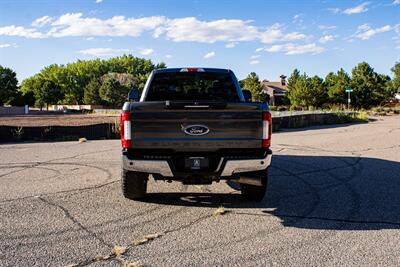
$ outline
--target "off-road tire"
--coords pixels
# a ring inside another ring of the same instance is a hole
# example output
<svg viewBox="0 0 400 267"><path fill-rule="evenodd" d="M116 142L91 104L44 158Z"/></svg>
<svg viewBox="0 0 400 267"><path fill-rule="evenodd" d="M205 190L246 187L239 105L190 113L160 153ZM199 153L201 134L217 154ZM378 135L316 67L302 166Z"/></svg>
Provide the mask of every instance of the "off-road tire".
<svg viewBox="0 0 400 267"><path fill-rule="evenodd" d="M148 174L141 173L135 172L132 171L122 170L121 179L121 185L123 196L126 198L134 200L143 198L146 194L147 188Z"/></svg>
<svg viewBox="0 0 400 267"><path fill-rule="evenodd" d="M268 173L267 171L261 175L262 181L262 186L258 186L246 184L240 184L242 196L247 200L260 202L261 201L262 201L265 195L267 190L268 178Z"/></svg>

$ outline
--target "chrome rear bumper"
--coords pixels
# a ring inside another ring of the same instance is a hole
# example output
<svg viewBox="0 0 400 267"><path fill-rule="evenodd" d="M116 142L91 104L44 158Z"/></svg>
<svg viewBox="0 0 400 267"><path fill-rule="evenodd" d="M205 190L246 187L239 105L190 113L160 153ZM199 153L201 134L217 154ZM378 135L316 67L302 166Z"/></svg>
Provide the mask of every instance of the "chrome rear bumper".
<svg viewBox="0 0 400 267"><path fill-rule="evenodd" d="M216 173L220 173L220 177L228 177L238 173L258 171L265 170L270 166L272 157L272 153L271 153L260 159L249 159L231 160L227 160L223 168L222 166L225 158L221 158L221 161L217 169ZM124 154L122 160L123 169L125 170L141 172L153 174L159 174L165 177L172 177L174 176L168 163L166 160L131 160Z"/></svg>
<svg viewBox="0 0 400 267"><path fill-rule="evenodd" d="M167 161L161 160L131 160L125 155L123 155L122 161L123 169L125 170L141 172L153 174L159 174L166 177L173 177L173 174L171 170Z"/></svg>

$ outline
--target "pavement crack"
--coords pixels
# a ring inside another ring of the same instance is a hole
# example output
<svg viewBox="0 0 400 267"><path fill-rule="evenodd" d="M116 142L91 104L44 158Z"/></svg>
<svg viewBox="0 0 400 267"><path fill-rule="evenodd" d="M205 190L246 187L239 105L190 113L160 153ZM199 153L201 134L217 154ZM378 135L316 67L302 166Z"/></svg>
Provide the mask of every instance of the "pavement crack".
<svg viewBox="0 0 400 267"><path fill-rule="evenodd" d="M146 242L136 243L134 239L129 245L122 247L125 249L124 254L128 252L135 247L139 245L144 245L149 242L153 241L154 239L158 239L168 234L180 231L191 227L196 224L209 218L214 217L212 213L200 217L195 220L181 226L164 231L161 231L156 234L146 235L143 237L146 238ZM124 263L120 261L119 255L114 252L102 259L101 261L116 261L122 265ZM81 267L90 265L100 260L94 258L88 259L78 263L73 264L70 266L77 266ZM53 203L49 202L49 204L58 207L64 211L68 211L63 207ZM109 244L105 244L112 248L116 246L114 246ZM41 200L47 202L47 201L43 199Z"/></svg>
<svg viewBox="0 0 400 267"><path fill-rule="evenodd" d="M37 195L33 195L16 198L10 199L8 199L0 201L0 204L8 203L10 202L22 200L27 199L40 197L49 196L66 193L73 193L85 191L94 189L98 189L112 184L120 182L119 180L115 180L109 182L92 186L81 188L67 190L63 190L52 193L48 193Z"/></svg>
<svg viewBox="0 0 400 267"><path fill-rule="evenodd" d="M64 214L66 218L70 220L73 224L77 226L91 236L97 240L103 245L108 247L112 249L113 245L108 243L102 238L97 235L92 231L86 227L73 216L71 214L68 210L68 209L64 207L61 205L39 196L38 199L50 206L60 209Z"/></svg>

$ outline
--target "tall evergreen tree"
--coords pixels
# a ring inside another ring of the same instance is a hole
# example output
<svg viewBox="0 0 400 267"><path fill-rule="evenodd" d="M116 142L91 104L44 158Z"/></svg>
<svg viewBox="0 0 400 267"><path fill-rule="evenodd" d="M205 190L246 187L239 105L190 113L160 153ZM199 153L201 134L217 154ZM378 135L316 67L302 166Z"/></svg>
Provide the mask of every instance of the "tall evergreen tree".
<svg viewBox="0 0 400 267"><path fill-rule="evenodd" d="M341 68L340 70L335 73L331 72L327 75L325 79L325 83L327 87L329 102L335 104L343 104L347 103L347 96L345 91L350 85L350 76Z"/></svg>

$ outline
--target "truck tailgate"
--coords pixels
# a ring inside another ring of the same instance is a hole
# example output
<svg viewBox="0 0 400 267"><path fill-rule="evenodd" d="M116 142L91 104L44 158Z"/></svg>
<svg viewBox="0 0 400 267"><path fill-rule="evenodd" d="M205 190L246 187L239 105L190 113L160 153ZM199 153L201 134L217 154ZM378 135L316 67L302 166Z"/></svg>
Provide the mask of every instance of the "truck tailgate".
<svg viewBox="0 0 400 267"><path fill-rule="evenodd" d="M132 147L136 149L168 149L176 151L215 151L225 148L261 148L262 128L262 112L259 105L252 103L233 103L227 104L223 107L211 108L204 108L193 106L175 108L166 106L165 102L147 102L142 103L136 103L131 115L132 139ZM202 128L200 132L195 132L198 125ZM194 129L193 133L187 130Z"/></svg>

